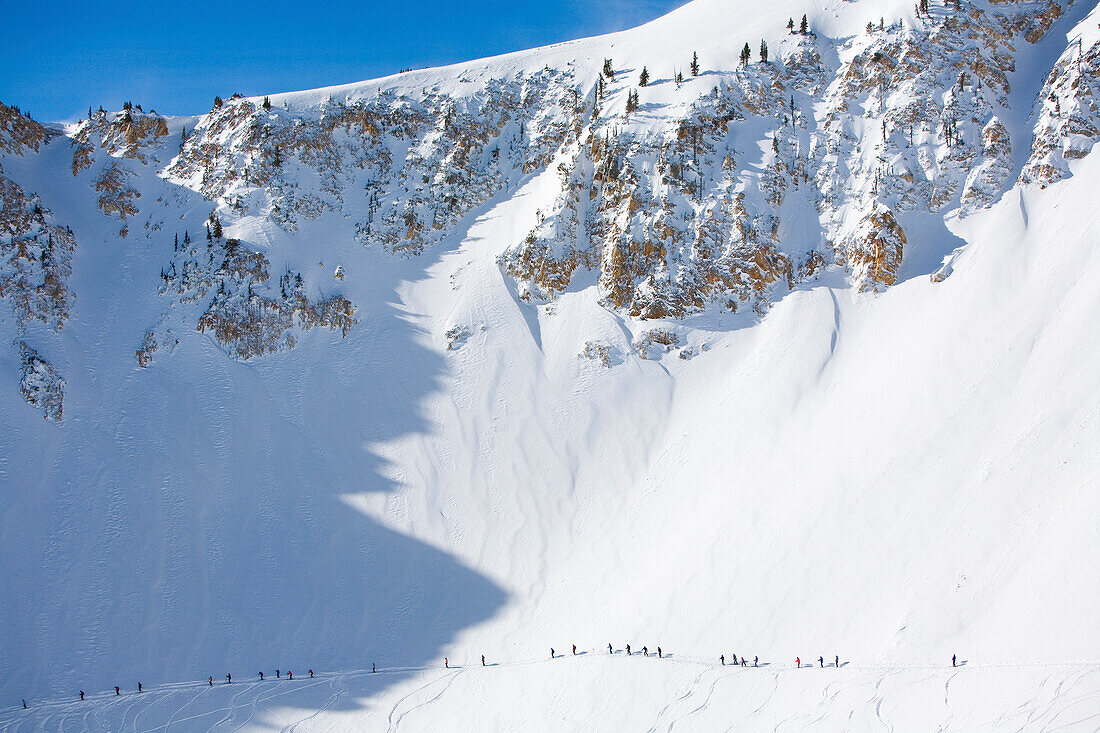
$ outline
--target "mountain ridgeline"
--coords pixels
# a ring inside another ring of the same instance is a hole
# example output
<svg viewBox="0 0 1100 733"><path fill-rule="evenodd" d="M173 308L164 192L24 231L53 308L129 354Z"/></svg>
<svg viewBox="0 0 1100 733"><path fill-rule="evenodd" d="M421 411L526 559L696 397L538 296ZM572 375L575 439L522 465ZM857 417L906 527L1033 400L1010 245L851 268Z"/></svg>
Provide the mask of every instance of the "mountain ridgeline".
<svg viewBox="0 0 1100 733"><path fill-rule="evenodd" d="M306 292L300 273L287 269L276 283L270 277L269 254L244 223L263 221L293 238L304 223L338 217L348 239L411 258L459 234L483 204L517 189L526 178L551 166L558 175L558 191L537 213L528 235L505 250L498 261L520 299L548 304L586 272L594 273L603 304L638 319L675 319L710 308L764 312L792 287L832 267L843 270L854 289L874 291L893 285L901 276L915 238L943 239L943 218L986 208L1016 182L1046 185L1068 175L1067 161L1086 155L1099 136L1100 45L1063 42L1038 94L1022 97L1011 88L1014 75L1070 5L1066 0L919 6L914 19L878 18L850 37L832 37L777 17L776 39L728 66L711 66L697 54L683 59L652 59L643 73L609 55L561 60L569 45L533 69L531 51L519 63L472 64L455 68L448 83L419 83L415 72L322 95L218 99L210 112L196 119L163 117L130 104L116 114L98 110L60 134L4 106L0 144L5 156L33 156L45 145L71 147L71 164L62 173L86 182L87 194L117 227L117 236L174 241L154 289L188 314L151 324L135 355L143 367L174 342L172 327L210 331L231 357L245 359L294 347L298 333L320 326L345 333L356 325L356 305L343 296ZM78 241L68 224L51 216L49 204L1 172L3 243L0 295L21 323L37 321L59 332L71 306L71 258ZM61 420L62 377L45 374L37 357L26 356L23 379L54 385L25 387L24 394L51 419ZM209 216L189 224L167 214L188 193L208 202Z"/></svg>

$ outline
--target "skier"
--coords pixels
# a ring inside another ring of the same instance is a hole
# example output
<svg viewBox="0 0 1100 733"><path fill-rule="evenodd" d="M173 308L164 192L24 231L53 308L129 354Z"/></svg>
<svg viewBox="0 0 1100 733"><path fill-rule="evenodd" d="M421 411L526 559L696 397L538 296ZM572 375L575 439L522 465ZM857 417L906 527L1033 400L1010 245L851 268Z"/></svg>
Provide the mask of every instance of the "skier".
<svg viewBox="0 0 1100 733"><path fill-rule="evenodd" d="M309 674L309 677L312 678L314 677L314 673L312 669L310 669L308 670Z"/></svg>
<svg viewBox="0 0 1100 733"><path fill-rule="evenodd" d="M288 670L288 679L291 680L293 679L293 672Z"/></svg>
<svg viewBox="0 0 1100 733"><path fill-rule="evenodd" d="M264 677L264 673L261 671L258 673L260 681L263 681Z"/></svg>
<svg viewBox="0 0 1100 733"><path fill-rule="evenodd" d="M754 656L754 665L752 666L757 667L758 665L758 656Z"/></svg>
<svg viewBox="0 0 1100 733"><path fill-rule="evenodd" d="M953 654L952 657L952 666L955 667L956 667L956 659L957 659L955 654Z"/></svg>
<svg viewBox="0 0 1100 733"><path fill-rule="evenodd" d="M227 680L227 684L230 684L232 680L231 673L227 673L226 678Z"/></svg>
<svg viewBox="0 0 1100 733"><path fill-rule="evenodd" d="M116 694L116 696L120 696L120 688L119 686L115 686Z"/></svg>
<svg viewBox="0 0 1100 733"><path fill-rule="evenodd" d="M613 650L611 642L610 644L609 642L608 647L609 654L613 654Z"/></svg>
<svg viewBox="0 0 1100 733"><path fill-rule="evenodd" d="M79 693L80 697L80 700L83 701L84 699L85 694L83 690L82 689Z"/></svg>
<svg viewBox="0 0 1100 733"><path fill-rule="evenodd" d="M486 666L485 655L481 655L481 664L484 668Z"/></svg>
<svg viewBox="0 0 1100 733"><path fill-rule="evenodd" d="M24 698L22 701L23 709L27 709L27 704Z"/></svg>
<svg viewBox="0 0 1100 733"><path fill-rule="evenodd" d="M555 658L555 651L552 647L550 650L550 654L552 660L553 659Z"/></svg>
<svg viewBox="0 0 1100 733"><path fill-rule="evenodd" d="M211 676L209 677L208 678L208 685L212 687L213 683L212 680L212 676Z"/></svg>
<svg viewBox="0 0 1100 733"><path fill-rule="evenodd" d="M572 653L575 657L577 648L575 644L573 644L572 647Z"/></svg>
<svg viewBox="0 0 1100 733"><path fill-rule="evenodd" d="M799 669L800 667L800 658L796 657L796 664Z"/></svg>
<svg viewBox="0 0 1100 733"><path fill-rule="evenodd" d="M142 684L139 680L137 687L138 687L138 691L139 693L142 692Z"/></svg>
<svg viewBox="0 0 1100 733"><path fill-rule="evenodd" d="M631 647L628 643L625 648L627 655L630 656L631 654Z"/></svg>
<svg viewBox="0 0 1100 733"><path fill-rule="evenodd" d="M663 653L661 647L659 647L657 648L658 656L659 658L663 658Z"/></svg>
<svg viewBox="0 0 1100 733"><path fill-rule="evenodd" d="M725 666L725 659L724 655L720 655L720 661L722 666Z"/></svg>
<svg viewBox="0 0 1100 733"><path fill-rule="evenodd" d="M648 648L645 646L643 646L643 652L645 657L648 657Z"/></svg>
<svg viewBox="0 0 1100 733"><path fill-rule="evenodd" d="M375 673L376 671L376 666L373 662L372 664L372 673Z"/></svg>
<svg viewBox="0 0 1100 733"><path fill-rule="evenodd" d="M822 669L823 667L823 657L819 656L819 664Z"/></svg>
<svg viewBox="0 0 1100 733"><path fill-rule="evenodd" d="M835 661L834 666L837 668L839 668L839 657L838 654L835 658Z"/></svg>
<svg viewBox="0 0 1100 733"><path fill-rule="evenodd" d="M446 657L445 659L445 668L448 668L449 670L449 661Z"/></svg>
<svg viewBox="0 0 1100 733"><path fill-rule="evenodd" d="M741 657L741 666L743 667L747 667L747 660L745 657Z"/></svg>

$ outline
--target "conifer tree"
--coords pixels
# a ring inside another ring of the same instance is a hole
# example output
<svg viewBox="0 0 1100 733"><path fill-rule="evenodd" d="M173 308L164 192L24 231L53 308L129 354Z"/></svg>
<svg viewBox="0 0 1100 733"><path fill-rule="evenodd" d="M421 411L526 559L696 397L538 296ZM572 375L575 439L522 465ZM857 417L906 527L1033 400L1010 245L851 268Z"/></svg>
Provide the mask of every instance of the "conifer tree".
<svg viewBox="0 0 1100 733"><path fill-rule="evenodd" d="M223 100L219 97L221 96L217 96L214 98L213 107L216 108L220 108L223 104Z"/></svg>
<svg viewBox="0 0 1100 733"><path fill-rule="evenodd" d="M639 86L644 87L648 84L649 79L649 75L646 67L644 65L639 78Z"/></svg>
<svg viewBox="0 0 1100 733"><path fill-rule="evenodd" d="M743 48L740 55L740 60L743 67L748 65L751 55L751 51L750 47L748 43L746 43Z"/></svg>
<svg viewBox="0 0 1100 733"><path fill-rule="evenodd" d="M609 58L605 58L603 65L602 74L606 77L611 78L615 75L612 67L612 60Z"/></svg>
<svg viewBox="0 0 1100 733"><path fill-rule="evenodd" d="M637 91L633 90L629 90L626 102L626 113L629 114L636 111L638 108L639 104Z"/></svg>
<svg viewBox="0 0 1100 733"><path fill-rule="evenodd" d="M793 34L794 32L794 23L793 18L789 18L789 20L787 26L789 33Z"/></svg>
<svg viewBox="0 0 1100 733"><path fill-rule="evenodd" d="M214 239L220 239L222 236L222 227L219 219L215 216L213 223L212 232Z"/></svg>
<svg viewBox="0 0 1100 733"><path fill-rule="evenodd" d="M768 50L767 46L766 41L762 40L760 47L760 59L762 63L767 63L768 59Z"/></svg>
<svg viewBox="0 0 1100 733"><path fill-rule="evenodd" d="M681 72L677 71L675 79L675 83L676 83L678 87L683 84L683 77Z"/></svg>
<svg viewBox="0 0 1100 733"><path fill-rule="evenodd" d="M602 75L597 78L596 91L596 102L601 104L604 99L605 93L605 85L604 78Z"/></svg>
<svg viewBox="0 0 1100 733"><path fill-rule="evenodd" d="M808 20L805 14L802 17L800 24L799 33L802 35L806 35L808 32ZM927 2L927 0L922 0L922 2Z"/></svg>
<svg viewBox="0 0 1100 733"><path fill-rule="evenodd" d="M269 96L265 96L262 105L266 112L271 110L271 104Z"/></svg>
<svg viewBox="0 0 1100 733"><path fill-rule="evenodd" d="M697 52L693 52L693 56L690 67L691 72L693 76L699 76L699 69L698 56Z"/></svg>

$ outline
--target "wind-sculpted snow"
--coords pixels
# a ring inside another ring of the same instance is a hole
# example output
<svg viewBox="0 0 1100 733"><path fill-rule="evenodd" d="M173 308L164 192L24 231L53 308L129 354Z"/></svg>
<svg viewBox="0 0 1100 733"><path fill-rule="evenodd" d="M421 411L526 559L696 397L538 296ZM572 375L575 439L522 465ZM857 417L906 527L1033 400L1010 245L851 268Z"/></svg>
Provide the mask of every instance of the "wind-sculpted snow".
<svg viewBox="0 0 1100 733"><path fill-rule="evenodd" d="M909 0L746 3L700 0L630 32L322 90L219 99L205 115L169 118L133 104L57 130L0 106L0 573L0 727L43 729L695 729L1095 730L1097 719L1098 498L1100 259L1096 246L1095 7L1055 0L934 2L919 14ZM663 659L605 654L629 644L662 649ZM791 662L837 654L845 666L798 670ZM734 652L762 659L759 669L722 667Z"/></svg>

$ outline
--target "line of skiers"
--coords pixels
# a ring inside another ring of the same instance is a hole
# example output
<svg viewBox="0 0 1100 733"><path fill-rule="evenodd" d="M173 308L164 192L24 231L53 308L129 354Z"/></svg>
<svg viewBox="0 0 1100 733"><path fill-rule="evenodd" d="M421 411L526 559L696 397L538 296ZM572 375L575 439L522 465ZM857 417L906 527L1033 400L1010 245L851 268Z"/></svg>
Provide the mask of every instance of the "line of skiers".
<svg viewBox="0 0 1100 733"><path fill-rule="evenodd" d="M747 658L737 656L735 652L731 657L733 666L748 667ZM631 644L626 644L625 651L628 657L633 654ZM642 654L646 657L650 656L648 646L642 646ZM726 666L726 658L724 654L719 656L720 666ZM751 667L759 667L759 657L755 655ZM952 667L957 667L957 655L953 654L951 658ZM656 649L658 658L663 658L663 650L659 645ZM551 660L557 658L556 650L551 647L550 654ZM840 668L839 657L837 654L834 658L834 667ZM226 673L226 684L232 684L232 678L231 673ZM801 668L801 657L795 657L796 668ZM608 654L614 654L613 646L610 642L607 646ZM819 666L824 667L824 656L818 656ZM144 691L140 680L137 684L137 693ZM82 702L85 698L85 691L79 690L79 697ZM572 644L572 655L577 656L577 645ZM481 655L481 666L487 666L485 655ZM120 696L121 692L119 686L114 686L116 696ZM287 678L293 681L293 672L288 669ZM449 669L449 659L444 657L444 667ZM372 663L371 673L377 673L376 663ZM258 674L260 682L264 681L264 674L262 670ZM209 676L207 681L209 686L213 686L213 677ZM281 669L276 669L276 678L281 679ZM314 678L314 670L308 669L309 678ZM22 702L23 710L28 708L25 698Z"/></svg>
<svg viewBox="0 0 1100 733"><path fill-rule="evenodd" d="M226 673L226 684L232 684L232 673ZM143 692L143 684L139 681L137 684L137 693ZM79 690L79 697L81 701L85 700L85 691ZM121 696L121 690L119 686L114 686L116 696ZM214 685L212 676L209 676L207 681L210 688ZM287 675L288 680L293 680L293 672L288 670ZM264 681L264 674L261 670L258 674L260 681ZM310 669L308 671L309 678L314 678L314 670ZM277 678L281 679L281 670L277 668L276 672ZM27 709L26 699L22 699L23 709ZM374 665L372 665L372 672L375 671Z"/></svg>

